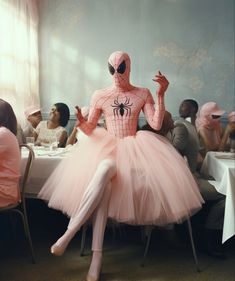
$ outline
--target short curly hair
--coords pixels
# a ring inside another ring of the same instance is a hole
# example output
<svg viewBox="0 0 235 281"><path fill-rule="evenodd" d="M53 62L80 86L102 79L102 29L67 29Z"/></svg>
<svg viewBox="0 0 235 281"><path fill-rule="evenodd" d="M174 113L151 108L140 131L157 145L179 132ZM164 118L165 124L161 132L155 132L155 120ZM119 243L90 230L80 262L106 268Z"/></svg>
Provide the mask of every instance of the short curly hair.
<svg viewBox="0 0 235 281"><path fill-rule="evenodd" d="M196 114L198 112L198 108L199 108L197 101L193 99L186 99L182 102L186 102L190 104L191 108L194 108Z"/></svg>

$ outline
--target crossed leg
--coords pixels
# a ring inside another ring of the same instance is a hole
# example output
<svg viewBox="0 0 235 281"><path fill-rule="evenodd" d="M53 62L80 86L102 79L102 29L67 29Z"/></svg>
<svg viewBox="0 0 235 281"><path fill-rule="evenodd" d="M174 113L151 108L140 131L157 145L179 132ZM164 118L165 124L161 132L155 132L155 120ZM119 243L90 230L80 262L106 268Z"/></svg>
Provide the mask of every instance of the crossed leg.
<svg viewBox="0 0 235 281"><path fill-rule="evenodd" d="M107 197L109 200L109 196L106 193L106 188L109 195L110 191L110 182L112 178L116 173L116 165L114 160L109 159L105 159L99 164L94 175L87 188L85 192L81 201L80 206L76 215L72 218L71 218L67 229L63 236L60 237L57 241L51 248L51 253L58 256L62 255L66 249L69 243L74 236L80 229L83 224L91 217L95 210L99 214L99 208L103 209L106 204L108 209L108 204ZM98 231L99 235L103 236L106 222L107 218L107 209L105 213L102 209L100 212L99 218L105 215L103 229ZM101 239L103 242L103 237L97 238L95 239ZM94 229L98 229L97 225ZM101 249L102 247L102 241L101 243Z"/></svg>
<svg viewBox="0 0 235 281"><path fill-rule="evenodd" d="M91 264L89 270L87 277L87 281L94 281L98 280L100 274L102 262L102 254L104 235L107 219L108 208L111 192L111 183L110 183L106 186L105 193L101 202L99 206L95 211L92 218L93 233L92 244L92 251L93 251Z"/></svg>

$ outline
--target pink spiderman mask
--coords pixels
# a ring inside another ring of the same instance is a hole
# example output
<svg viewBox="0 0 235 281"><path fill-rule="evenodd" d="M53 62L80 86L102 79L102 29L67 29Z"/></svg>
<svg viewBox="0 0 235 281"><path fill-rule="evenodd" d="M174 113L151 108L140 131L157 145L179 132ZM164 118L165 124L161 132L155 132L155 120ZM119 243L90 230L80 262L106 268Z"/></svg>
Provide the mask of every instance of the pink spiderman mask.
<svg viewBox="0 0 235 281"><path fill-rule="evenodd" d="M111 54L108 60L108 66L110 74L113 76L113 86L117 88L124 90L122 91L126 91L134 87L130 84L129 80L130 74L130 59L127 53L121 52L122 51L118 51Z"/></svg>
<svg viewBox="0 0 235 281"><path fill-rule="evenodd" d="M136 87L130 84L129 80L130 74L130 59L127 53L119 51L112 53L108 60L108 65L111 76L112 74L113 82L110 88L109 87L95 91L92 97L88 121L83 118L79 107L78 106L76 115L78 120L77 125L85 134L90 135L95 128L99 118L103 112L105 118L107 131L117 137L122 138L135 135L140 112L143 111L146 119L150 126L156 130L160 129L161 127L165 109L164 104L164 95L169 83L164 75L159 72L155 76L154 81L161 85L157 91L157 102L155 106L153 98L150 92L147 88Z"/></svg>

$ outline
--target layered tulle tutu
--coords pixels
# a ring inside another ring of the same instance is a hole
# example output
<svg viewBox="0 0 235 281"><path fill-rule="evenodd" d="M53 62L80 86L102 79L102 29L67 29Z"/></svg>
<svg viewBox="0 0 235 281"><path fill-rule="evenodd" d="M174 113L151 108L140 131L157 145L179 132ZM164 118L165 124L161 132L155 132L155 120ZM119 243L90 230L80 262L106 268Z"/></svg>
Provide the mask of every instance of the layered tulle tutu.
<svg viewBox="0 0 235 281"><path fill-rule="evenodd" d="M124 222L130 224L155 224L162 225L175 222L180 222L194 213L200 208L203 201L195 181L186 163L182 157L165 138L148 131L139 131L135 136L131 136L121 139L111 135L105 130L101 128L93 131L92 135L88 138L84 138L67 158L63 159L43 187L38 196L42 199L47 200L50 207L60 210L68 215L73 217L77 213L83 195L99 163L104 159L111 158L115 159L117 168L117 174L112 180L112 187L111 196L108 213L109 217L119 222Z"/></svg>

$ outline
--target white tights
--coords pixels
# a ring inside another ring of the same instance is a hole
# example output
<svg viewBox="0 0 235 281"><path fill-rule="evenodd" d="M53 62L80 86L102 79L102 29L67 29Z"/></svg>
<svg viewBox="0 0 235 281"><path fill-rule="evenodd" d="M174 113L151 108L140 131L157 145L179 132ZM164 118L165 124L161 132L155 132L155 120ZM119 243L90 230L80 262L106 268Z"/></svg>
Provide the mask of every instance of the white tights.
<svg viewBox="0 0 235 281"><path fill-rule="evenodd" d="M107 219L107 214L109 202L111 191L111 179L115 176L116 172L116 165L114 161L110 159L104 159L98 166L96 171L85 192L81 201L80 206L76 215L71 218L67 229L63 236L60 237L57 241L51 248L51 252L56 255L62 255L70 241L81 227L88 219L92 217L93 230L93 234L92 245L93 255L90 269L89 274L96 277L100 270L102 257L102 252L104 233L106 225Z"/></svg>

